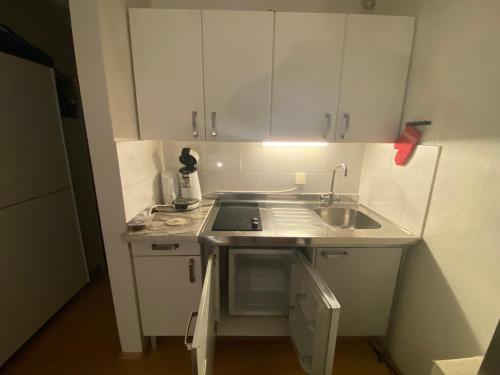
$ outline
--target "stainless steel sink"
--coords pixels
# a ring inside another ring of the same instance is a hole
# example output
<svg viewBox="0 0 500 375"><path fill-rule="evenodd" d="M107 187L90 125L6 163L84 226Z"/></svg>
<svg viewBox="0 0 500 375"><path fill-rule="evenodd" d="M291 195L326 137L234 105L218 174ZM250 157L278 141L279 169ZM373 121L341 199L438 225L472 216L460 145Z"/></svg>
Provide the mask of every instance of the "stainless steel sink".
<svg viewBox="0 0 500 375"><path fill-rule="evenodd" d="M324 222L332 226L344 229L377 229L381 227L379 223L363 213L355 209L351 208L329 207L321 207L314 210Z"/></svg>

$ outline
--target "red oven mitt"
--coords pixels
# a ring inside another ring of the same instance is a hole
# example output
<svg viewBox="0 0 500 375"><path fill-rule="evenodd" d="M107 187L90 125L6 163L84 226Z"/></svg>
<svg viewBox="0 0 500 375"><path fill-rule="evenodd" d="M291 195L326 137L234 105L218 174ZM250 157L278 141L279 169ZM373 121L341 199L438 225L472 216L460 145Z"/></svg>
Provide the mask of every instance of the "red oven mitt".
<svg viewBox="0 0 500 375"><path fill-rule="evenodd" d="M420 131L416 129L412 126L407 124L404 130L400 135L394 144L394 148L398 150L395 157L395 161L397 165L405 165L413 153L422 135Z"/></svg>

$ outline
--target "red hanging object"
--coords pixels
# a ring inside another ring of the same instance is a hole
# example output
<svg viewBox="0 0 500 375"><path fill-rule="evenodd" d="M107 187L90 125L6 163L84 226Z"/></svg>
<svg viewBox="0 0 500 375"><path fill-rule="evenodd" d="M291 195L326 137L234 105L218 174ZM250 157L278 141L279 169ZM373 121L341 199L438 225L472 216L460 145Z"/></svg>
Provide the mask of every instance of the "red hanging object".
<svg viewBox="0 0 500 375"><path fill-rule="evenodd" d="M401 166L406 164L410 158L414 151L422 135L422 133L407 123L404 130L397 139L393 147L398 150L396 154L395 159L396 164Z"/></svg>

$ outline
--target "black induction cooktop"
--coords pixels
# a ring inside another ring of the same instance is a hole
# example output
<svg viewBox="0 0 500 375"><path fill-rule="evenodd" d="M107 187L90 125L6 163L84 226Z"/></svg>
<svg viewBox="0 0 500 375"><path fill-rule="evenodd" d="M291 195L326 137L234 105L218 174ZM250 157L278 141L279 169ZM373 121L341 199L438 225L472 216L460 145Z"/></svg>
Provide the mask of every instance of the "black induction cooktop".
<svg viewBox="0 0 500 375"><path fill-rule="evenodd" d="M212 228L213 231L263 231L260 213L258 203L246 202L221 202L219 209Z"/></svg>

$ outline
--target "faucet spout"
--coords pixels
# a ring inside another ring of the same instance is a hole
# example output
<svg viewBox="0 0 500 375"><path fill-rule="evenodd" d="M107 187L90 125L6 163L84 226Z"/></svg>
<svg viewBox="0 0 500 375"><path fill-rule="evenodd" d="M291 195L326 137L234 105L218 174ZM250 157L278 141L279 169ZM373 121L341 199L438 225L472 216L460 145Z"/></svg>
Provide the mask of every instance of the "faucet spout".
<svg viewBox="0 0 500 375"><path fill-rule="evenodd" d="M328 203L331 204L334 202L339 200L341 198L336 194L334 192L334 190L335 176L338 169L343 169L344 178L345 176L346 178L348 174L348 170L347 167L345 163L338 164L340 165L335 166L332 173L332 177L330 189L328 196Z"/></svg>

